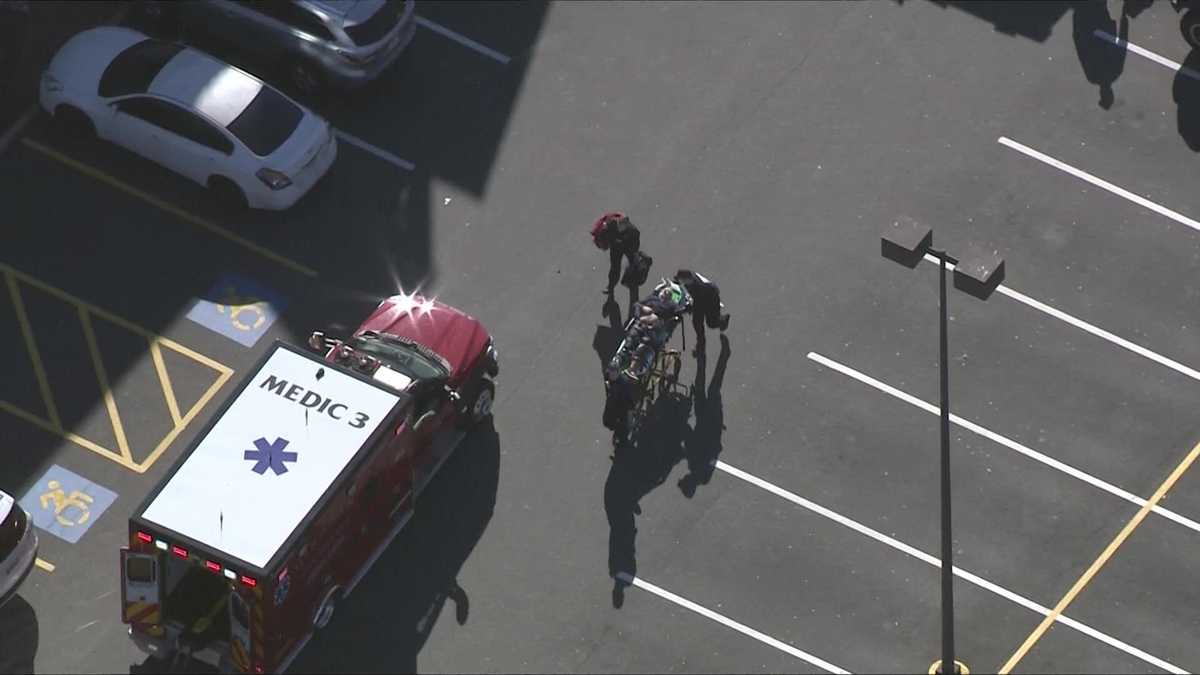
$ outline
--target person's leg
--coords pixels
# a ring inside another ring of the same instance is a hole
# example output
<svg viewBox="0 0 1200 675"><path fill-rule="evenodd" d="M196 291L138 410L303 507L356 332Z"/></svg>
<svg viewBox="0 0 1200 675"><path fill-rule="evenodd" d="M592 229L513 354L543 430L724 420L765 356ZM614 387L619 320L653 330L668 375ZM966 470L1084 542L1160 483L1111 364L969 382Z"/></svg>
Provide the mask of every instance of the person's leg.
<svg viewBox="0 0 1200 675"><path fill-rule="evenodd" d="M698 354L704 352L706 339L704 321L704 316L699 307L692 310L692 322L695 334L695 341L696 345L693 353Z"/></svg>
<svg viewBox="0 0 1200 675"><path fill-rule="evenodd" d="M610 257L610 267L608 277L607 293L611 295L615 287L620 276L620 264L622 252L615 247L610 247L609 251Z"/></svg>

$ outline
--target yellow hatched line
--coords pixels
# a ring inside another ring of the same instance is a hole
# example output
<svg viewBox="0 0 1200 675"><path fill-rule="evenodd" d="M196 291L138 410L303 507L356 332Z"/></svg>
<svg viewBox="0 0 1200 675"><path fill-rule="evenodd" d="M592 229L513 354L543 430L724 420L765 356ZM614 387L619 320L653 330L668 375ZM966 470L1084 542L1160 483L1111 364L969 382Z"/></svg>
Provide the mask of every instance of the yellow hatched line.
<svg viewBox="0 0 1200 675"><path fill-rule="evenodd" d="M168 374L166 370L158 338L149 338L148 342L153 363L163 391L164 397L171 415L174 427L179 427L181 423L181 418L176 397Z"/></svg>
<svg viewBox="0 0 1200 675"><path fill-rule="evenodd" d="M1037 627L998 672L1002 675L1007 675L1039 640L1078 595L1088 584L1146 517L1154 507L1174 485L1200 454L1200 443L1197 443L1149 499L1132 518Z"/></svg>
<svg viewBox="0 0 1200 675"><path fill-rule="evenodd" d="M121 456L128 462L133 462L132 456L116 404L115 397L112 392L103 363L92 324L86 308L78 305L78 312L83 328L85 338L92 360L94 369L114 433Z"/></svg>
<svg viewBox="0 0 1200 675"><path fill-rule="evenodd" d="M121 455L97 444L72 432L56 427L49 422L38 417L5 401L0 400L0 409L23 419L49 432L60 436L85 448L102 455L130 469L134 469L135 465L131 462L126 461Z"/></svg>
<svg viewBox="0 0 1200 675"><path fill-rule="evenodd" d="M15 278L16 271L9 267L0 264L0 268L6 272L5 276L16 314L32 363L35 374L49 418L52 429L57 432L62 430L61 420L54 402L38 348Z"/></svg>
<svg viewBox="0 0 1200 675"><path fill-rule="evenodd" d="M19 271L0 261L0 270L5 276L39 383L51 417L48 421L0 399L0 408L35 425L105 457L137 473L144 473L232 376L233 369L170 339L153 333L130 321ZM75 306L80 315L93 361L121 452L114 452L63 428L52 398L50 389L18 286L18 280ZM132 458L101 361L90 319L91 315L98 316L145 338L150 344L150 351L174 425L145 460L136 463ZM218 377L186 414L181 415L161 351L163 346L217 371Z"/></svg>
<svg viewBox="0 0 1200 675"><path fill-rule="evenodd" d="M128 467L138 473L144 473L158 458L178 435L194 418L233 374L232 369L225 368L214 382L184 416L180 422L164 437L146 459L139 463L132 464Z"/></svg>

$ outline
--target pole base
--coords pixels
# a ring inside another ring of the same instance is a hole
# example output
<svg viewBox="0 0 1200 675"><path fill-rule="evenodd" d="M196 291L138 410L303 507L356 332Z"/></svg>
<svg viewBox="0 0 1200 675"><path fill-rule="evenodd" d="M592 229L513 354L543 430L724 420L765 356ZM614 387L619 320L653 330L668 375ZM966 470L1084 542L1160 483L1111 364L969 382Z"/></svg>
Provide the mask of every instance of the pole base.
<svg viewBox="0 0 1200 675"><path fill-rule="evenodd" d="M938 659L931 664L928 670L928 675L946 675L942 669L942 660ZM968 667L963 662L956 659L955 662L955 673L958 675L969 675L970 671Z"/></svg>

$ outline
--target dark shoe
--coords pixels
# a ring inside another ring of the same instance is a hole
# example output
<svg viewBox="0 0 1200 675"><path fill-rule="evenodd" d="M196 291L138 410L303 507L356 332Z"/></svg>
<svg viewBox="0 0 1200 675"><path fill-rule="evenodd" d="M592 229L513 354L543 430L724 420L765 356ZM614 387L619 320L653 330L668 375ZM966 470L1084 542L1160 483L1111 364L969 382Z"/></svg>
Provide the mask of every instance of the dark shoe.
<svg viewBox="0 0 1200 675"><path fill-rule="evenodd" d="M685 497L690 499L693 498L696 490L696 482L690 474L689 474L682 477L678 483L678 486Z"/></svg>
<svg viewBox="0 0 1200 675"><path fill-rule="evenodd" d="M730 322L731 318L730 314L726 314L721 317L720 326L720 331L723 332L727 330Z"/></svg>
<svg viewBox="0 0 1200 675"><path fill-rule="evenodd" d="M612 604L615 609L619 609L623 606L624 598L624 589L625 585L621 580L616 580L612 592Z"/></svg>

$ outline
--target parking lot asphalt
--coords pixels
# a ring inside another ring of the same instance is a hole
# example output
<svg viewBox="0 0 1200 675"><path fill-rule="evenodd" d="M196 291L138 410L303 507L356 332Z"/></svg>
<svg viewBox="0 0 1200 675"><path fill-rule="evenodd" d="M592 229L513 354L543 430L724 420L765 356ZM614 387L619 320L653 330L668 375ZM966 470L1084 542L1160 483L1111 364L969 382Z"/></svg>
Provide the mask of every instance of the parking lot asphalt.
<svg viewBox="0 0 1200 675"><path fill-rule="evenodd" d="M413 521L293 667L300 672L923 672L940 656L937 269L927 261L910 272L879 256L881 229L901 215L933 226L935 243L957 255L979 244L1006 258L1005 286L984 303L954 290L949 297L957 656L975 672L1186 672L1200 668L1191 584L1200 543L1200 486L1192 463L1200 443L1200 348L1194 336L1200 230L1191 121L1200 80L1168 2L1131 3L1123 48L1103 38L1120 33L1121 2L955 3L883 0L864 3L417 3L423 24L402 63L362 93L306 100L340 131L338 161L312 193L286 213L227 213L212 207L201 189L115 147L67 140L37 114L1 153L0 331L5 349L0 429L6 448L0 490L35 497L56 464L117 495L74 543L43 532L39 567L0 616L0 672L132 672L144 666L119 620L117 561L126 519L272 339L296 342L329 323L357 324L382 296L418 287L480 318L497 339L501 362L494 427L471 436L419 504ZM665 402L634 452L611 459L599 366L615 346L619 324L602 293L607 259L584 236L595 215L614 208L631 214L659 277L688 266L716 279L733 318L725 346L711 330L704 360L693 359L690 323L675 340L684 353L683 400Z"/></svg>

